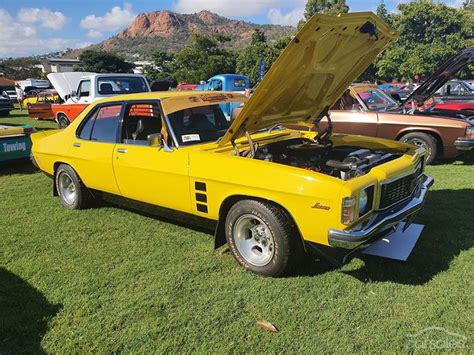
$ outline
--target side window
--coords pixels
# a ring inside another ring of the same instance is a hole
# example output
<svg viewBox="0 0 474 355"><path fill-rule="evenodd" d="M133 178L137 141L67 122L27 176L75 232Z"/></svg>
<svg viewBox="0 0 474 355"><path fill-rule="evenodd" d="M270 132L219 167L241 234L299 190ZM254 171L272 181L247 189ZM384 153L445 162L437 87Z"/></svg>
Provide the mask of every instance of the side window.
<svg viewBox="0 0 474 355"><path fill-rule="evenodd" d="M159 108L157 103L133 103L126 108L123 121L122 127L121 142L125 144L144 145L148 145L148 136L152 134L160 133L162 129L162 122Z"/></svg>
<svg viewBox="0 0 474 355"><path fill-rule="evenodd" d="M213 80L211 83L211 90L216 91L222 91L223 89L223 85L221 80Z"/></svg>
<svg viewBox="0 0 474 355"><path fill-rule="evenodd" d="M246 87L246 81L243 79L234 79L234 87L239 88L241 88L245 89Z"/></svg>
<svg viewBox="0 0 474 355"><path fill-rule="evenodd" d="M90 140L95 141L112 143L116 142L117 129L119 121L122 105L111 105L102 107L98 110L95 116L94 123L91 135Z"/></svg>
<svg viewBox="0 0 474 355"><path fill-rule="evenodd" d="M90 96L90 80L85 80L80 82L77 94L78 97L86 97Z"/></svg>

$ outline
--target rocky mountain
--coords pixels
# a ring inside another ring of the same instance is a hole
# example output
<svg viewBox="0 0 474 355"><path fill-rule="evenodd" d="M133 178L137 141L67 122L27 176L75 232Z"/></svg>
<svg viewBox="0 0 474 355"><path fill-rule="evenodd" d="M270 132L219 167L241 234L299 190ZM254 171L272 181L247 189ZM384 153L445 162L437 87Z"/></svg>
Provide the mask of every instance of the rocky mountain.
<svg viewBox="0 0 474 355"><path fill-rule="evenodd" d="M225 46L237 49L241 48L248 44L255 29L261 29L269 41L274 40L282 36L291 34L295 29L289 26L267 25L260 25L226 18L205 10L194 14L180 14L167 11L144 13L138 15L129 27L113 37L98 44L86 48L91 49L100 49L114 52L129 58L148 58L157 50L164 50L170 52L177 52L190 42L193 32L206 35L221 34L228 36L232 39ZM67 56L77 56L80 52L74 51Z"/></svg>

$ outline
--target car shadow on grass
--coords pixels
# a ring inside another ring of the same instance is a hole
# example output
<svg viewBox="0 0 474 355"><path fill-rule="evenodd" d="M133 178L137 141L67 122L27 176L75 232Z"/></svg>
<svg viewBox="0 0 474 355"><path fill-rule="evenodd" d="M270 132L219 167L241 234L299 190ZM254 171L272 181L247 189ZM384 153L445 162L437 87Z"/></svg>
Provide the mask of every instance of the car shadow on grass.
<svg viewBox="0 0 474 355"><path fill-rule="evenodd" d="M48 328L48 323L57 313L62 306L50 304L42 293L16 275L0 267L0 354L14 354L19 353L40 354L44 352L41 346L41 342Z"/></svg>
<svg viewBox="0 0 474 355"><path fill-rule="evenodd" d="M463 251L469 250L474 245L474 226L471 221L474 213L474 189L463 189L461 190L435 190L430 192L426 203L415 222L426 225L412 253L406 262L400 262L387 259L364 255L359 257L364 261L364 266L359 269L341 272L352 276L363 282L384 281L410 285L421 285L431 280L439 273L448 270L452 261Z"/></svg>
<svg viewBox="0 0 474 355"><path fill-rule="evenodd" d="M22 159L0 162L0 176L14 175L19 174L23 175L28 174L34 174L40 171L33 164L29 158L24 158Z"/></svg>
<svg viewBox="0 0 474 355"><path fill-rule="evenodd" d="M447 165L451 164L458 165L474 165L474 151L469 151L453 159L446 160L441 162L436 162L435 166L436 165Z"/></svg>
<svg viewBox="0 0 474 355"><path fill-rule="evenodd" d="M411 285L421 285L429 281L439 273L448 270L452 260L462 252L471 248L474 243L474 226L471 221L474 210L474 189L465 189L461 190L434 190L429 193L425 206L414 222L426 225L412 253L406 262L400 262L389 259L364 255L356 256L364 261L364 266L355 270L345 270L330 263L322 257L308 257L286 277L306 277L317 276L328 272L335 271L350 275L363 282L385 281ZM173 224L207 234L213 237L214 222L202 219L194 216L112 196L106 196L104 206L111 205L164 222Z"/></svg>
<svg viewBox="0 0 474 355"><path fill-rule="evenodd" d="M214 231L217 223L214 221L186 213L132 200L114 195L107 194L103 194L101 199L98 199L93 208L108 207L117 207L121 209L166 223L174 224L184 228L191 229L197 232L208 234L214 237Z"/></svg>

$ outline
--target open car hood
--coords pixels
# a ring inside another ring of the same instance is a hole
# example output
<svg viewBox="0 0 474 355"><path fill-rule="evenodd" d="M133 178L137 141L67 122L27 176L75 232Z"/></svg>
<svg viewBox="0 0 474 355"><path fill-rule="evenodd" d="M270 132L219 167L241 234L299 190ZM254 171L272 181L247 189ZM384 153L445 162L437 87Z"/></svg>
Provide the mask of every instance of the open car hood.
<svg viewBox="0 0 474 355"><path fill-rule="evenodd" d="M220 141L221 146L247 133L251 133L274 125L301 122L311 125L318 119L325 115L327 111L349 86L376 58L396 35L380 18L369 12L343 14L337 17L326 15L316 14L300 30L270 69L256 89L253 95Z"/></svg>
<svg viewBox="0 0 474 355"><path fill-rule="evenodd" d="M66 96L71 94L72 91L77 89L80 80L83 76L95 74L91 72L65 72L63 73L51 73L47 75L48 80L50 81L52 85L55 89L60 97L64 100Z"/></svg>
<svg viewBox="0 0 474 355"><path fill-rule="evenodd" d="M449 59L444 63L413 92L400 106L401 107L414 100L418 103L422 104L436 93L442 86L456 75L456 73L474 62L474 48L467 48Z"/></svg>

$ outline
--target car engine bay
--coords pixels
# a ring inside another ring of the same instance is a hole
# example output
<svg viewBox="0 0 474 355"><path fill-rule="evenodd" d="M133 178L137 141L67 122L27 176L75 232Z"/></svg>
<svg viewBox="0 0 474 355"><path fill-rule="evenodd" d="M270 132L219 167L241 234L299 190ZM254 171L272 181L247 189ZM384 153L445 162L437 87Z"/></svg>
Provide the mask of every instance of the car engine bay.
<svg viewBox="0 0 474 355"><path fill-rule="evenodd" d="M340 146L334 147L330 142L322 144L306 138L295 138L293 139L262 145L255 147L254 154L255 159L277 163L296 167L322 173L345 180L366 174L372 168L378 165L382 164L400 157L403 153L387 149L372 150L353 146Z"/></svg>

